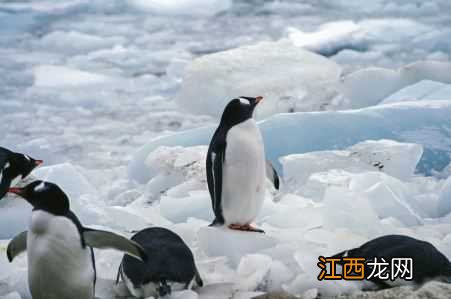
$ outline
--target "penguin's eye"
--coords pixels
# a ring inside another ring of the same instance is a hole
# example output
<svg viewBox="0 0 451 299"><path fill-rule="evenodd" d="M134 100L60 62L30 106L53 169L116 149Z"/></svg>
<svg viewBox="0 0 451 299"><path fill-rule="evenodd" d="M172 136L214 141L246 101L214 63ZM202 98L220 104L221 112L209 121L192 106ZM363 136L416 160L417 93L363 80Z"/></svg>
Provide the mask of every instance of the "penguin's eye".
<svg viewBox="0 0 451 299"><path fill-rule="evenodd" d="M246 105L250 105L250 101L247 99L243 98L239 98L239 100L242 104Z"/></svg>

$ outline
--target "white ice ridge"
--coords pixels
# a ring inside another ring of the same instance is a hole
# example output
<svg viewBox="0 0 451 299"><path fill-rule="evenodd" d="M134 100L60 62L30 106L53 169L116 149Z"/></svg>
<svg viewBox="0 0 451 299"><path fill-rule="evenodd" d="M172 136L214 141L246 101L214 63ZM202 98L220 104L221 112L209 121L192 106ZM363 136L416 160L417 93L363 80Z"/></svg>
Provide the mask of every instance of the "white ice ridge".
<svg viewBox="0 0 451 299"><path fill-rule="evenodd" d="M404 142L418 143L424 147L424 153L417 167L418 171L428 174L434 169L440 170L447 166L450 160L451 144L446 141L451 139L451 101L416 101L382 105L356 110L282 114L276 115L259 123L264 140L267 155L279 169L278 158L291 154L323 150L344 149L362 141L369 140L389 139ZM139 182L146 182L156 174L151 165L146 165L145 161L148 155L160 146L183 146L208 145L215 127L204 127L154 139L137 151L129 165L129 174L130 178Z"/></svg>

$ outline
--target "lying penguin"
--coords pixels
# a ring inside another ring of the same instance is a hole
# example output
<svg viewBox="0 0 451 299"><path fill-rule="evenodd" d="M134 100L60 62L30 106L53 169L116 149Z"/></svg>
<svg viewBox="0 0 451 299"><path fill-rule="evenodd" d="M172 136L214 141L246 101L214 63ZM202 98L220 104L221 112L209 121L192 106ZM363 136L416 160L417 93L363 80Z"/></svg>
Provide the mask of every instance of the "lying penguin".
<svg viewBox="0 0 451 299"><path fill-rule="evenodd" d="M17 194L31 204L33 208L29 230L17 235L9 244L7 248L7 255L10 262L22 252L27 251L28 255L28 281L31 294L33 299L94 299L96 277L95 258L92 248L110 248L125 252L130 255L141 260L147 259L144 249L136 243L114 233L86 228L82 226L76 215L70 209L69 200L65 193L55 184L42 181L35 181L22 188L10 188L9 192Z"/></svg>
<svg viewBox="0 0 451 299"><path fill-rule="evenodd" d="M381 257L388 262L393 258L412 258L413 262L413 282L420 284L432 280L438 280L448 282L451 277L451 264L447 257L445 256L431 244L425 241L418 240L411 237L400 235L386 235L372 240L365 243L360 247L344 251L333 256L334 258L349 257L362 257L367 260L373 260L376 256L380 262ZM387 288L395 285L389 280L382 280L378 278L372 278L371 281L381 288ZM367 265L365 268L365 273L371 273L371 268Z"/></svg>
<svg viewBox="0 0 451 299"><path fill-rule="evenodd" d="M19 180L27 177L31 172L35 168L44 162L41 160L36 160L24 154L13 152L5 148L0 147L0 201L8 191L8 189L11 185L15 185Z"/></svg>
<svg viewBox="0 0 451 299"><path fill-rule="evenodd" d="M185 289L191 289L194 283L199 287L203 287L203 282L199 274L195 264L193 255L190 249L178 235L167 229L159 227L152 227L139 231L130 239L142 246L149 258L147 262L142 262L128 256L124 256L118 273L117 284L120 276L130 292L135 297L142 298L164 296L174 291Z"/></svg>
<svg viewBox="0 0 451 299"><path fill-rule="evenodd" d="M229 102L225 108L219 125L214 134L209 146L206 161L207 182L212 202L212 206L215 216L212 226L225 224L231 229L237 230L259 232L263 231L251 225L261 210L265 196L265 174L271 179L276 189L279 189L279 179L276 171L265 159L265 153L262 135L253 117L254 109L263 98L241 97Z"/></svg>

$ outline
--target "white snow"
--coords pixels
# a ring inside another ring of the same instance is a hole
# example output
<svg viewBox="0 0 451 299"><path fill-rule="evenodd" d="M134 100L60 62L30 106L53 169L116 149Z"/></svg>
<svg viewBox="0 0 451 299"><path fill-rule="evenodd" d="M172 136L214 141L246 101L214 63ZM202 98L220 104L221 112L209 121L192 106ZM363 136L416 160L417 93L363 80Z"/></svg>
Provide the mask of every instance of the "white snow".
<svg viewBox="0 0 451 299"><path fill-rule="evenodd" d="M187 68L180 91L177 95L177 103L184 109L192 113L212 115L219 118L225 106L231 99L243 96L263 96L264 99L255 110L255 116L260 119L276 113L287 112L320 110L322 106L328 104L335 91L329 86L338 80L341 70L339 66L321 56L294 46L290 41L282 41L278 42L263 42L255 45L242 47L209 55L203 56L193 61Z"/></svg>

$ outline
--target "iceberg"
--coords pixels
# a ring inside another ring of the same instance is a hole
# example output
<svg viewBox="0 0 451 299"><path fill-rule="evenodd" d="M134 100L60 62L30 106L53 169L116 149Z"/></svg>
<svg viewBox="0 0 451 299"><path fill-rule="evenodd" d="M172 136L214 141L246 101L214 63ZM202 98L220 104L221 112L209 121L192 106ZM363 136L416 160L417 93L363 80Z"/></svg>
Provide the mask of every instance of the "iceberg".
<svg viewBox="0 0 451 299"><path fill-rule="evenodd" d="M423 80L415 84L410 85L402 89L391 95L382 101L382 104L392 103L406 101L411 101L415 100L417 101L440 100L451 100L451 84L447 84L435 81L427 80Z"/></svg>
<svg viewBox="0 0 451 299"><path fill-rule="evenodd" d="M398 70L394 70L383 68L372 67L365 69L359 70L343 77L341 80L338 88L346 99L347 105L345 108L361 108L379 104L386 98L405 87L409 86L424 80L428 80L446 83L451 83L451 62L427 61L419 61L402 67ZM422 90L416 89L415 92L423 92ZM440 97L447 96L447 95L442 93ZM448 101L451 97L448 92Z"/></svg>
<svg viewBox="0 0 451 299"><path fill-rule="evenodd" d="M250 46L245 46L221 52L203 56L195 60L187 67L180 91L176 97L176 101L183 109L196 114L205 114L219 117L225 106L231 99L241 96L262 96L266 99L257 108L255 112L258 120L279 112L310 111L324 109L329 105L331 100L336 94L334 83L338 82L341 72L341 68L331 60L293 45L290 41L284 40L277 42L263 42Z"/></svg>
<svg viewBox="0 0 451 299"><path fill-rule="evenodd" d="M288 37L296 45L313 51L329 57L347 49L364 52L385 43L397 43L401 44L423 34L435 33L435 28L413 20L402 18L387 18L375 19L363 19L357 23L351 20L337 21L322 24L317 31L311 32L304 32L297 28L292 27L288 28ZM385 49L376 49L383 52Z"/></svg>
<svg viewBox="0 0 451 299"><path fill-rule="evenodd" d="M374 106L357 110L339 111L310 112L287 114L279 114L258 123L264 139L266 154L280 172L281 166L278 159L286 155L328 150L340 150L366 140L388 139L403 142L420 144L423 148L424 152L416 168L417 172L430 175L447 167L450 162L451 145L449 141L451 137L451 101L419 101L415 102L406 102ZM182 132L152 140L136 152L129 165L128 169L130 178L135 181L145 183L155 176L157 172L152 166L145 163L148 155L160 146L185 146L208 145L215 127L203 127L196 129Z"/></svg>
<svg viewBox="0 0 451 299"><path fill-rule="evenodd" d="M334 169L339 169L353 172L380 171L400 179L408 179L413 175L417 165L423 153L421 145L406 143L401 143L389 140L384 140L374 141L368 140L352 146L344 150L338 151L322 151L299 154L288 155L280 159L283 166L284 178L285 183L289 183L292 185L303 185L312 174Z"/></svg>

